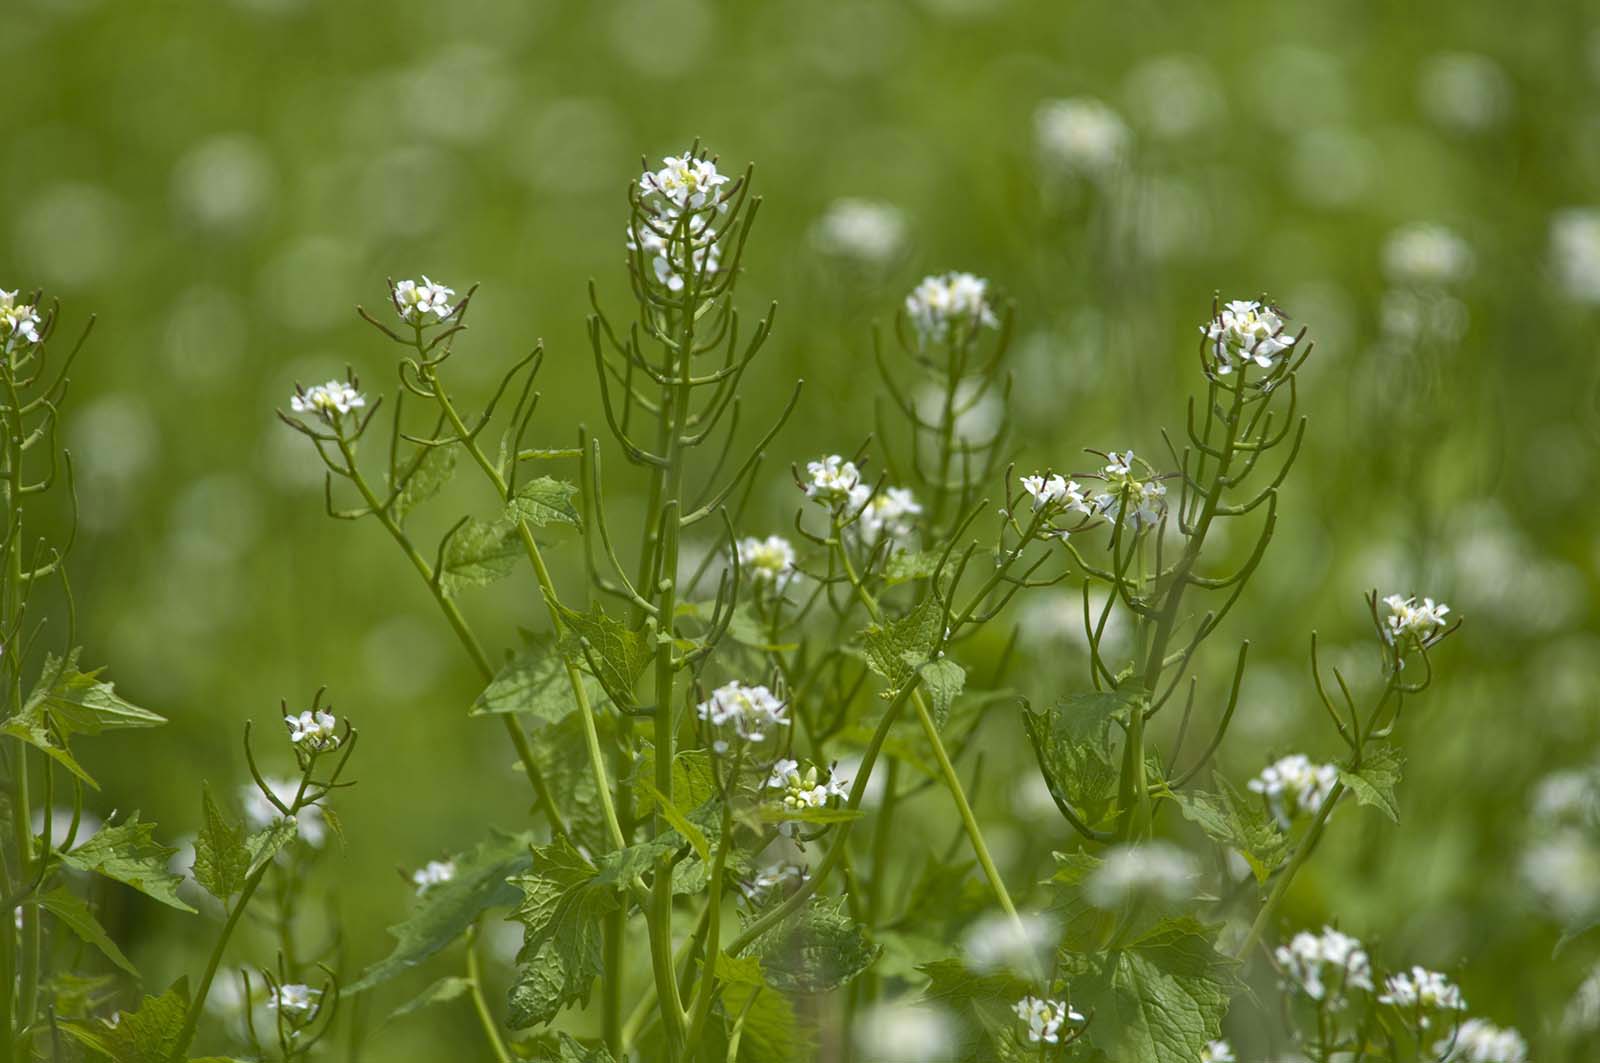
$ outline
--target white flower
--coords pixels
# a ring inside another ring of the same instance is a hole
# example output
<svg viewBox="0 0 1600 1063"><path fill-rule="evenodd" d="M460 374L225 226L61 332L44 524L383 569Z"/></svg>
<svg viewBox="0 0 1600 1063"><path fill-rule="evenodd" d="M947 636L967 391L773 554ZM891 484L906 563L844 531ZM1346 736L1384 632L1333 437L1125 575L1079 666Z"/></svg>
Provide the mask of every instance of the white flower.
<svg viewBox="0 0 1600 1063"><path fill-rule="evenodd" d="M821 779L818 769L814 764L803 769L796 760L784 758L775 763L767 779L766 788L782 791L781 804L788 811L802 811L827 807L831 800L848 798L847 781L834 772L827 780Z"/></svg>
<svg viewBox="0 0 1600 1063"><path fill-rule="evenodd" d="M806 467L807 479L804 489L806 496L821 504L832 507L848 500L860 482L860 474L853 462L847 461L838 455L828 455L818 460L809 462Z"/></svg>
<svg viewBox="0 0 1600 1063"><path fill-rule="evenodd" d="M1427 1011L1465 1011L1466 1003L1459 989L1442 974L1415 965L1410 972L1403 972L1392 975L1385 980L1385 991L1379 998L1379 1003L1390 1004L1404 1010ZM1430 1026L1430 1017L1422 1014L1419 1018L1420 1027Z"/></svg>
<svg viewBox="0 0 1600 1063"><path fill-rule="evenodd" d="M1155 841L1142 844L1123 845L1110 849L1084 883L1085 895L1095 907L1110 909L1137 897L1146 896L1170 903L1188 899L1193 893L1193 880L1199 871L1189 854L1169 843Z"/></svg>
<svg viewBox="0 0 1600 1063"><path fill-rule="evenodd" d="M1527 1063L1528 1056L1527 1043L1514 1028L1501 1028L1481 1019L1473 1018L1463 1021L1453 1038L1447 1037L1434 1044L1433 1053L1443 1063Z"/></svg>
<svg viewBox="0 0 1600 1063"><path fill-rule="evenodd" d="M764 902L769 894L791 882L798 883L806 878L806 870L797 864L787 863L776 863L759 872L744 889L745 896L752 904L759 905Z"/></svg>
<svg viewBox="0 0 1600 1063"><path fill-rule="evenodd" d="M429 862L412 874L412 880L419 895L433 887L450 881L455 877L456 867L453 861L434 861Z"/></svg>
<svg viewBox="0 0 1600 1063"><path fill-rule="evenodd" d="M893 539L905 539L915 531L913 519L924 511L909 489L890 487L868 499L864 497L871 489L859 484L851 493L852 507L861 510L857 529L864 542L870 545L883 536Z"/></svg>
<svg viewBox="0 0 1600 1063"><path fill-rule="evenodd" d="M1600 302L1600 208L1568 208L1553 213L1549 228L1552 259L1559 284L1569 299L1589 303Z"/></svg>
<svg viewBox="0 0 1600 1063"><path fill-rule="evenodd" d="M697 210L715 201L718 189L729 181L728 177L720 173L712 160L687 154L664 157L661 170L642 174L639 184L640 190L648 196L660 197L667 209L675 213L685 210Z"/></svg>
<svg viewBox="0 0 1600 1063"><path fill-rule="evenodd" d="M1115 171L1126 155L1130 139L1129 129L1120 116L1100 100L1087 96L1045 101L1036 110L1034 116L1035 136L1040 152L1048 162L1066 171L1088 177L1103 177Z"/></svg>
<svg viewBox="0 0 1600 1063"><path fill-rule="evenodd" d="M1318 812L1338 779L1338 766L1331 764L1315 764L1304 754L1294 754L1280 759L1267 767L1247 784L1249 790L1265 797L1273 815L1286 829L1296 816L1313 816Z"/></svg>
<svg viewBox="0 0 1600 1063"><path fill-rule="evenodd" d="M37 327L43 322L34 305L18 303L19 290L6 291L0 288L0 348L9 349L14 345L18 337L31 344L38 344L41 338Z"/></svg>
<svg viewBox="0 0 1600 1063"><path fill-rule="evenodd" d="M1022 477L1020 481L1025 492L1033 498L1032 508L1036 511L1051 506L1057 506L1086 515L1091 515L1094 511L1080 484L1056 474L1047 477L1039 474Z"/></svg>
<svg viewBox="0 0 1600 1063"><path fill-rule="evenodd" d="M780 589L794 577L796 556L793 546L784 538L774 535L764 539L748 537L741 540L735 545L738 561L744 575L759 584L765 584Z"/></svg>
<svg viewBox="0 0 1600 1063"><path fill-rule="evenodd" d="M268 1007L282 1011L285 1015L298 1016L305 1016L316 1008L316 999L321 992L303 984L285 984L278 987L277 992L268 1000Z"/></svg>
<svg viewBox="0 0 1600 1063"><path fill-rule="evenodd" d="M996 327L999 322L987 300L988 281L966 272L951 272L946 274L926 276L905 299L905 312L923 345L964 339L979 327Z"/></svg>
<svg viewBox="0 0 1600 1063"><path fill-rule="evenodd" d="M1161 480L1154 477L1141 477L1136 468L1134 451L1128 450L1123 452L1112 451L1107 454L1108 461L1101 474L1109 489L1094 496L1091 509L1114 520L1119 516L1125 525L1136 530L1156 525L1165 513L1167 488Z"/></svg>
<svg viewBox="0 0 1600 1063"><path fill-rule="evenodd" d="M1024 912L1015 917L1002 914L989 914L977 919L963 934L963 947L967 966L978 974L1005 971L1024 978L1037 978L1049 972L1049 957L1056 945L1059 928L1055 920L1046 914Z"/></svg>
<svg viewBox="0 0 1600 1063"><path fill-rule="evenodd" d="M714 690L709 699L697 706L698 717L714 728L730 728L741 740L757 743L764 741L770 730L787 725L786 705L765 686L750 686L734 681ZM714 745L718 752L726 751L727 743L719 738Z"/></svg>
<svg viewBox="0 0 1600 1063"><path fill-rule="evenodd" d="M843 198L833 202L812 228L812 238L817 247L825 253L870 265L880 265L892 259L905 244L906 226L902 213L893 206L861 199Z"/></svg>
<svg viewBox="0 0 1600 1063"><path fill-rule="evenodd" d="M1338 1010L1344 1006L1346 994L1350 989L1373 990L1372 975L1368 956L1359 941L1326 926L1320 936L1304 931L1295 935L1287 945L1279 946L1274 953L1277 964L1290 985L1313 1000L1326 1001L1331 1009Z"/></svg>
<svg viewBox="0 0 1600 1063"><path fill-rule="evenodd" d="M1084 1021L1083 1016L1063 1002L1043 999L1030 995L1024 997L1014 1005L1015 1014L1027 1025L1029 1040L1034 1043L1056 1044L1060 1042L1062 1026L1067 1022L1080 1023Z"/></svg>
<svg viewBox="0 0 1600 1063"><path fill-rule="evenodd" d="M692 215L680 233L673 218L662 216L629 227L627 245L630 251L642 251L644 257L648 259L657 282L674 292L682 291L687 279L703 273L707 278L719 272L721 252L717 232L703 215Z"/></svg>
<svg viewBox="0 0 1600 1063"><path fill-rule="evenodd" d="M1254 362L1262 368L1273 368L1278 357L1296 343L1296 336L1284 332L1286 323L1275 309L1255 301L1231 301L1224 306L1217 316L1201 330L1208 340L1208 350L1215 358L1215 370L1220 376L1232 373L1236 359L1242 362Z"/></svg>
<svg viewBox="0 0 1600 1063"><path fill-rule="evenodd" d="M241 788L240 795L246 821L254 831L265 830L284 818L278 808L253 784L247 784ZM326 838L326 821L321 808L316 805L308 805L296 811L295 820L299 837L314 848L321 848ZM280 777L267 777L265 781L278 801L287 807L291 806L300 788L300 780Z"/></svg>
<svg viewBox="0 0 1600 1063"><path fill-rule="evenodd" d="M1474 262L1472 250L1463 239L1444 226L1431 224L1414 224L1399 229L1390 235L1383 249L1383 264L1393 282L1421 287L1442 287L1460 282L1471 274Z"/></svg>
<svg viewBox="0 0 1600 1063"><path fill-rule="evenodd" d="M1594 768L1553 772L1536 783L1531 802L1531 814L1535 825L1544 828L1567 826L1600 826L1600 774Z"/></svg>
<svg viewBox="0 0 1600 1063"><path fill-rule="evenodd" d="M393 299L400 317L408 323L419 325L427 323L427 319L431 314L438 322L449 318L454 311L449 301L455 293L451 288L432 282L425 274L420 284L413 280L402 280L394 286Z"/></svg>
<svg viewBox="0 0 1600 1063"><path fill-rule="evenodd" d="M306 389L297 389L290 401L291 408L294 412L315 414L331 422L355 409L366 406L366 399L350 383L331 379L327 384L315 385Z"/></svg>
<svg viewBox="0 0 1600 1063"><path fill-rule="evenodd" d="M1520 858L1519 871L1521 879L1546 907L1566 924L1592 918L1600 909L1600 849L1586 830L1568 827L1555 830L1548 836L1530 843Z"/></svg>
<svg viewBox="0 0 1600 1063"><path fill-rule="evenodd" d="M337 722L334 714L321 710L309 710L283 718L289 730L291 743L316 752L337 748L340 740L336 732Z"/></svg>
<svg viewBox="0 0 1600 1063"><path fill-rule="evenodd" d="M1414 597L1403 597L1398 594L1390 594L1382 600L1389 612L1383 619L1384 635L1391 643L1413 639L1424 643L1444 626L1446 616L1450 611L1448 606L1425 597L1420 606Z"/></svg>
<svg viewBox="0 0 1600 1063"><path fill-rule="evenodd" d="M1199 1063L1237 1063L1237 1058L1229 1042L1222 1040L1216 1040L1208 1043L1202 1050Z"/></svg>
<svg viewBox="0 0 1600 1063"><path fill-rule="evenodd" d="M957 1058L959 1038L957 1030L946 1012L933 1004L897 1002L877 1004L863 1010L855 1022L852 1033L861 1059L875 1063L943 1063Z"/></svg>

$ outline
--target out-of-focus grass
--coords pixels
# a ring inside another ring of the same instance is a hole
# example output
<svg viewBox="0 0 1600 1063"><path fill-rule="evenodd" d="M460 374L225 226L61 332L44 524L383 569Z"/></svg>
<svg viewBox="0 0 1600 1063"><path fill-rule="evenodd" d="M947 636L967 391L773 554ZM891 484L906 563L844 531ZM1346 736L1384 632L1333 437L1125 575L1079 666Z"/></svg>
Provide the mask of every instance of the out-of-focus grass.
<svg viewBox="0 0 1600 1063"><path fill-rule="evenodd" d="M1018 304L1016 421L1027 463L1072 465L1084 445L1160 453L1159 426L1180 426L1196 332L1212 297L1269 291L1319 339L1302 398L1313 424L1266 567L1225 633L1255 641L1229 773L1242 780L1276 752L1336 753L1310 695L1304 645L1314 626L1341 657L1360 657L1367 587L1442 595L1469 623L1440 657L1440 684L1403 726L1410 757L1398 830L1354 809L1342 814L1285 915L1370 935L1388 960L1459 968L1475 1012L1534 1031L1548 1023L1598 956L1585 940L1549 960L1557 932L1515 874L1533 782L1595 755L1593 318L1581 285L1600 286L1600 263L1552 247L1552 218L1592 202L1600 167L1600 22L1587 4L1522 14L1497 3L1121 6L946 0L780 5L674 0L575 5L504 0L366 5L276 0L128 5L96 0L16 0L0 37L9 148L0 157L0 282L61 295L71 321L101 315L68 422L82 472L84 536L75 562L85 641L131 694L174 721L88 757L108 783L100 812L137 805L173 830L196 821L194 774L226 787L240 780L239 727L324 684L363 730L359 787L338 803L351 840L326 871L352 965L375 958L409 891L389 875L525 816L525 798L496 730L464 719L476 680L374 529L326 521L315 460L270 415L291 388L355 367L376 390L393 385L392 351L354 318L353 302L381 303L386 274L483 285L456 373L477 396L511 355L545 339L543 444L565 446L598 411L582 325L589 276L613 304L622 299L623 190L639 163L703 138L731 169L753 159L764 200L743 286L746 307L779 301L778 327L749 388L748 425L777 409L796 375L808 380L800 414L775 444L752 532L788 522L787 462L860 442L874 406L868 331L924 272L963 267L987 276ZM1384 342L1382 242L1398 224L1446 223L1471 244L1476 270L1458 289L1461 338L1418 355ZM1037 156L1032 116L1043 99L1098 96L1133 128L1131 165L1103 191L1052 175ZM887 266L862 271L818 251L811 227L838 196L878 198L903 211L910 240ZM194 926L115 895L122 931L156 981L196 961ZM1024 685L1041 698L1082 685L1082 673L1047 602L1025 610ZM992 783L982 799L988 817L1014 816L1017 866L1071 840L1067 829ZM472 598L498 639L537 615L530 583ZM442 1016L384 1056L425 1059L460 1033ZM1020 756L1014 719L992 726L994 757ZM441 510L482 503L461 483Z"/></svg>

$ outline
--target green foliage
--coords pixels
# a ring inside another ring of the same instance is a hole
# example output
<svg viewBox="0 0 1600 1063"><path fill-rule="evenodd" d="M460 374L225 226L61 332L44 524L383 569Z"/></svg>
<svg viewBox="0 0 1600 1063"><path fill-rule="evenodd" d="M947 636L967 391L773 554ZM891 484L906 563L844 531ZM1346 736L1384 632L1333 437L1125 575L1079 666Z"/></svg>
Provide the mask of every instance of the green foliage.
<svg viewBox="0 0 1600 1063"><path fill-rule="evenodd" d="M567 1004L587 1002L595 978L601 973L601 917L621 905L626 872L646 868L650 862L634 849L611 855L606 873L589 862L563 838L533 850L533 870L514 879L524 898L511 917L524 925L524 944L517 958L517 977L510 991L510 1024L517 1029L548 1022Z"/></svg>
<svg viewBox="0 0 1600 1063"><path fill-rule="evenodd" d="M522 552L522 544L511 524L502 520L487 522L472 517L450 539L444 555L441 577L444 587L453 594L464 588L487 585L509 576Z"/></svg>
<svg viewBox="0 0 1600 1063"><path fill-rule="evenodd" d="M1263 882L1288 858L1289 841L1259 802L1244 798L1235 788L1219 775L1216 779L1218 793L1181 792L1174 795L1184 817L1198 826L1216 843L1238 850L1249 864L1258 882Z"/></svg>
<svg viewBox="0 0 1600 1063"><path fill-rule="evenodd" d="M572 501L579 491L575 485L548 477L539 477L519 486L507 507L508 520L524 522L531 527L562 526L578 528L582 521Z"/></svg>
<svg viewBox="0 0 1600 1063"><path fill-rule="evenodd" d="M795 1063L808 1058L813 1048L811 1032L800 1024L794 1007L788 996L771 987L759 960L748 956L735 958L721 952L716 959L716 975L723 984L722 1005L728 1036L736 1031L739 1038L738 1061L742 1063Z"/></svg>
<svg viewBox="0 0 1600 1063"><path fill-rule="evenodd" d="M1053 799L1084 817L1091 825L1099 822L1106 813L1118 779L1118 764L1110 733L1113 722L1126 724L1128 715L1139 703L1139 696L1127 691L1085 692L1064 696L1042 714L1025 709L1023 717L1024 728Z"/></svg>
<svg viewBox="0 0 1600 1063"><path fill-rule="evenodd" d="M942 636L943 608L931 594L923 597L906 615L871 624L863 630L859 639L869 666L873 671L887 680L891 690L899 691L925 666L929 664Z"/></svg>
<svg viewBox="0 0 1600 1063"><path fill-rule="evenodd" d="M216 805L208 785L202 785L203 823L194 843L195 856L193 870L196 881L216 898L224 901L242 889L253 862L252 854L243 827L230 821Z"/></svg>
<svg viewBox="0 0 1600 1063"><path fill-rule="evenodd" d="M87 903L63 886L58 886L33 898L29 902L50 913L82 941L98 950L121 970L137 979L139 973L100 923Z"/></svg>
<svg viewBox="0 0 1600 1063"><path fill-rule="evenodd" d="M184 878L169 871L170 859L178 850L154 841L154 824L141 822L136 811L124 822L104 828L70 852L61 855L62 864L75 869L94 873L124 884L172 908L191 913L196 911L178 896L177 889Z"/></svg>
<svg viewBox="0 0 1600 1063"><path fill-rule="evenodd" d="M577 708L565 660L552 637L545 634L525 635L525 647L504 665L474 702L471 711L472 716L507 713L530 716L548 723L558 723ZM581 671L583 681L591 706L604 706L608 700L598 681L586 671Z"/></svg>
<svg viewBox="0 0 1600 1063"><path fill-rule="evenodd" d="M98 1021L66 1023L61 1027L85 1048L92 1058L117 1063L172 1063L173 1056L179 1049L179 1040L189 1002L188 981L181 980L159 996L146 996L135 1010L121 1012L114 1027Z"/></svg>
<svg viewBox="0 0 1600 1063"><path fill-rule="evenodd" d="M1399 783L1404 757L1396 747L1386 744L1368 746L1364 752L1361 767L1355 771L1341 770L1339 776L1341 782L1353 793L1360 804L1376 807L1394 822L1398 822L1398 809L1394 789Z"/></svg>
<svg viewBox="0 0 1600 1063"><path fill-rule="evenodd" d="M646 637L607 615L598 603L585 613L557 604L557 608L565 624L571 629L560 645L561 651L571 663L593 672L610 695L621 703L631 704L631 691L651 659L654 647Z"/></svg>
<svg viewBox="0 0 1600 1063"><path fill-rule="evenodd" d="M826 992L847 984L867 969L879 953L881 947L868 941L863 928L844 910L844 898L814 899L785 919L760 939L754 954L760 961L768 984L783 992Z"/></svg>
<svg viewBox="0 0 1600 1063"><path fill-rule="evenodd" d="M453 476L457 462L457 448L453 446L433 446L422 450L403 474L401 486L392 503L390 513L396 523L403 525L412 510L438 494Z"/></svg>
<svg viewBox="0 0 1600 1063"><path fill-rule="evenodd" d="M487 910L516 903L518 891L506 880L529 867L528 836L493 832L487 840L454 857L455 873L449 880L424 889L408 919L389 929L397 944L386 958L368 967L345 991L355 993L367 990L415 967L460 937Z"/></svg>
<svg viewBox="0 0 1600 1063"><path fill-rule="evenodd" d="M553 1049L544 1051L535 1058L546 1063L614 1063L614 1057L602 1046L586 1047L570 1035L563 1032L559 1034L557 1044Z"/></svg>
<svg viewBox="0 0 1600 1063"><path fill-rule="evenodd" d="M927 698L930 710L936 725L942 729L947 720L952 706L963 690L966 678L966 671L950 657L942 657L924 664L920 669L922 678L921 687Z"/></svg>
<svg viewBox="0 0 1600 1063"><path fill-rule="evenodd" d="M10 735L42 751L87 784L98 789L98 784L80 765L69 750L70 737L80 734L95 735L109 730L158 726L166 722L163 717L134 705L117 695L111 683L98 679L101 670L82 672L76 666L81 651L75 647L63 659L48 654L39 678L18 712L0 725L0 734Z"/></svg>
<svg viewBox="0 0 1600 1063"><path fill-rule="evenodd" d="M470 979L454 976L447 976L432 983L425 990L390 1013L389 1018L391 1020L406 1016L433 1006L457 1000L471 991L473 983Z"/></svg>

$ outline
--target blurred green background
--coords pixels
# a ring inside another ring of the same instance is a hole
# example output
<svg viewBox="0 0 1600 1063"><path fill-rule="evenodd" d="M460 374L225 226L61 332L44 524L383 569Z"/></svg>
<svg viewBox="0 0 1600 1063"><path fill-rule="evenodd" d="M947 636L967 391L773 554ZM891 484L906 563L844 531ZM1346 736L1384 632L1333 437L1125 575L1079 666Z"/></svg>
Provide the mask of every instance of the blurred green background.
<svg viewBox="0 0 1600 1063"><path fill-rule="evenodd" d="M1594 850L1530 869L1538 781L1596 759L1596 389L1594 309L1600 299L1600 12L1595 5L1456 2L1178 5L946 0L739 4L684 0L331 3L324 0L11 0L0 39L9 120L0 166L0 283L59 295L69 327L100 315L66 419L80 470L83 530L74 567L87 657L173 725L82 753L106 786L98 813L140 808L175 836L198 822L195 775L230 789L242 779L241 723L276 725L278 697L302 702L321 683L363 731L357 787L336 802L350 839L320 869L353 968L379 957L412 892L394 873L524 821L526 801L498 727L465 718L478 681L378 527L326 520L316 458L272 416L293 388L355 367L372 393L394 388L393 350L352 313L383 302L385 275L483 286L453 374L463 396L481 399L508 359L545 339L539 443L564 446L599 413L583 325L588 278L625 318L624 189L640 165L702 138L733 171L753 160L763 201L740 303L779 303L775 334L749 380L746 431L753 438L799 376L808 382L797 418L776 441L746 532L783 531L795 504L787 463L857 446L871 426L870 330L925 272L972 269L1017 303L1014 421L1024 465L1077 465L1084 445L1161 454L1160 426L1179 429L1209 300L1270 292L1318 341L1301 390L1312 424L1265 567L1202 666L1202 690L1218 699L1237 638L1253 639L1252 667L1224 767L1240 783L1280 753L1338 754L1308 685L1305 640L1316 627L1336 660L1369 664L1362 592L1397 589L1441 596L1469 623L1439 655L1440 681L1402 724L1409 762L1398 829L1367 810L1344 811L1284 913L1290 927L1335 919L1391 965L1420 962L1456 971L1476 1014L1551 1038L1600 951L1582 937L1551 958L1562 924L1549 903L1589 903L1600 879ZM1071 599L1043 596L1015 611L1028 653L1015 681L1038 700L1086 685ZM107 888L111 920L155 985L196 967L210 931ZM1072 838L1066 824L995 770L979 802L1019 880ZM452 1058L474 1033L464 1008L439 1010L380 1034L384 1060ZM464 604L493 644L540 616L531 579L473 593ZM985 733L1000 763L1023 763L1020 727L1009 709ZM1397 229L1420 222L1453 230L1422 250L1384 252ZM1243 1005L1233 1035L1257 1053L1272 1043ZM867 221L828 213L844 197L885 205ZM627 478L613 458L613 520L628 523ZM456 484L437 519L482 501L470 484ZM944 809L928 805L927 836L945 838ZM571 547L559 558L574 589L582 575Z"/></svg>

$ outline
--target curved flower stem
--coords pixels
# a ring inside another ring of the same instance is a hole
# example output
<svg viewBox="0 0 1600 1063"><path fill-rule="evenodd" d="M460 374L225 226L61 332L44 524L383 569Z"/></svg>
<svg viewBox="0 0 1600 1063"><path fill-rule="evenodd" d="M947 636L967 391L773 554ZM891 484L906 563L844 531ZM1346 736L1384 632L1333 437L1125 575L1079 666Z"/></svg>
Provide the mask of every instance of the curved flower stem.
<svg viewBox="0 0 1600 1063"><path fill-rule="evenodd" d="M958 774L946 750L925 699L915 684L907 684L912 704L924 733L931 746L945 784L955 803L973 851L987 878L1001 908L1013 919L1017 919L1017 912L998 870L991 856ZM830 544L848 581L874 623L882 623L882 611L876 599L865 589L845 548L836 522Z"/></svg>
<svg viewBox="0 0 1600 1063"><path fill-rule="evenodd" d="M470 994L474 1009L498 1063L512 1063L513 1058L508 1050L483 994L477 948L478 924L474 923L466 936L466 968Z"/></svg>
<svg viewBox="0 0 1600 1063"><path fill-rule="evenodd" d="M1235 954L1236 960L1243 961L1260 941L1268 923L1277 909L1298 871L1308 859L1322 834L1333 808L1345 792L1344 783L1338 782L1329 792L1318 811L1308 832L1288 864L1280 874L1269 896L1253 922L1243 942Z"/></svg>

